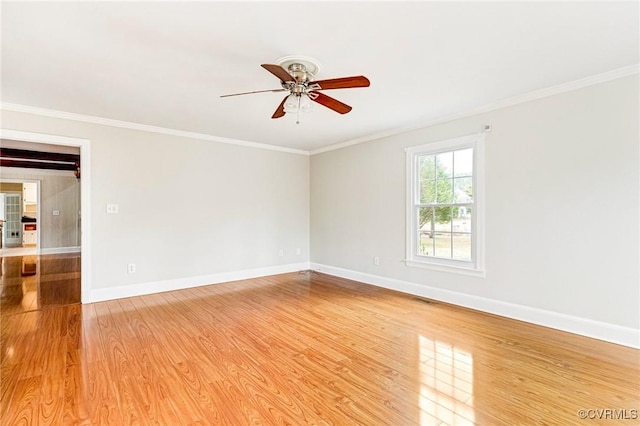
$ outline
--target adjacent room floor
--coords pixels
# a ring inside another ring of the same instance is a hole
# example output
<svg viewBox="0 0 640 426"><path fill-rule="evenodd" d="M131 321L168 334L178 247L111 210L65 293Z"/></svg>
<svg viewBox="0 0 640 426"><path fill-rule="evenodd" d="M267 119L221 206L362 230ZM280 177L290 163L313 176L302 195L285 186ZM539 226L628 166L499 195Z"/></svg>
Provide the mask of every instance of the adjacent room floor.
<svg viewBox="0 0 640 426"><path fill-rule="evenodd" d="M1 273L0 280L0 315L3 316L24 312L32 311L54 306L68 305L80 302L80 253L45 255L17 255L12 252L10 256L3 256L0 260Z"/></svg>

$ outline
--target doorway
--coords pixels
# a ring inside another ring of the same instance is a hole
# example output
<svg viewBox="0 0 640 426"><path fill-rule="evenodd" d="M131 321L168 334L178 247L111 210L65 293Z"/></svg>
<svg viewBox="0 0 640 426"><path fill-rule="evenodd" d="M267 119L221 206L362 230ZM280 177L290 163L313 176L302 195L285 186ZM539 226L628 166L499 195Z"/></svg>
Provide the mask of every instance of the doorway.
<svg viewBox="0 0 640 426"><path fill-rule="evenodd" d="M90 140L14 130L0 129L0 138L4 140L18 141L48 145L55 145L79 148L82 167L82 175L79 181L80 203L77 210L79 231L77 237L78 243L78 249L81 249L81 254L72 248L67 252L48 253L42 245L41 235L38 236L37 246L40 253L37 257L48 255L53 264L68 263L73 263L77 265L76 270L80 281L78 298L82 304L92 302L91 287L91 250L90 227L90 178L91 174L90 161ZM34 270L32 263L27 262L23 264L20 262L20 274L24 270L27 275ZM43 213L39 210L37 218L43 220ZM46 215L54 218L57 212L52 211L50 215ZM9 257L3 258L3 262Z"/></svg>
<svg viewBox="0 0 640 426"><path fill-rule="evenodd" d="M0 317L39 310L46 308L80 303L81 286L80 269L81 258L79 236L80 183L73 171L54 169L58 164L45 162L45 158L55 158L59 155L79 155L79 148L9 140L3 139L0 154L2 173L0 180L0 200L4 200L4 208L0 213L3 218L3 243L0 252L1 257L0 290ZM18 155L30 156L28 161L22 161ZM49 213L43 218L41 212Z"/></svg>

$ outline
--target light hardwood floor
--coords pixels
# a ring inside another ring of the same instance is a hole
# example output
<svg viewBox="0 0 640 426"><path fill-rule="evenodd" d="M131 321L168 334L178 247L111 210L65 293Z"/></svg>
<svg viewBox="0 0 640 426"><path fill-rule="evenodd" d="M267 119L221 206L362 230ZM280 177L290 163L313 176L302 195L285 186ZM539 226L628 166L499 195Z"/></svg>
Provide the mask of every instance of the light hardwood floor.
<svg viewBox="0 0 640 426"><path fill-rule="evenodd" d="M630 417L640 408L639 351L583 337L439 303L432 303L412 296L315 273L295 273L92 304L56 306L2 316L2 424L77 424L246 425L250 424L419 425L555 425L638 424L638 420L610 418L623 416ZM588 411L587 416L600 418L581 420L580 409L617 411Z"/></svg>

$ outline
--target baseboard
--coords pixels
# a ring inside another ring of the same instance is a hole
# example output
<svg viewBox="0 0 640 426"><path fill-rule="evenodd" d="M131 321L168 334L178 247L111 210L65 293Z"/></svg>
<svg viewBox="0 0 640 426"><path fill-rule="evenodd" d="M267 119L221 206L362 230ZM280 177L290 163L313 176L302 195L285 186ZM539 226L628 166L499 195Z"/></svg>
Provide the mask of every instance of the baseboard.
<svg viewBox="0 0 640 426"><path fill-rule="evenodd" d="M81 252L81 247L77 246L73 247L63 247L47 248L43 248L39 249L39 254L44 255L49 254L53 254L74 253Z"/></svg>
<svg viewBox="0 0 640 426"><path fill-rule="evenodd" d="M309 262L302 262L300 263L290 264L219 273L207 275L182 278L142 283L125 286L106 288L93 289L91 292L91 298L90 302L96 302L151 294L168 291L178 290L233 281L255 278L272 275L308 270L310 266Z"/></svg>
<svg viewBox="0 0 640 426"><path fill-rule="evenodd" d="M310 269L331 275L419 296L510 318L556 329L617 344L640 349L640 330L545 310L501 301L447 290L419 284L360 272L311 262Z"/></svg>

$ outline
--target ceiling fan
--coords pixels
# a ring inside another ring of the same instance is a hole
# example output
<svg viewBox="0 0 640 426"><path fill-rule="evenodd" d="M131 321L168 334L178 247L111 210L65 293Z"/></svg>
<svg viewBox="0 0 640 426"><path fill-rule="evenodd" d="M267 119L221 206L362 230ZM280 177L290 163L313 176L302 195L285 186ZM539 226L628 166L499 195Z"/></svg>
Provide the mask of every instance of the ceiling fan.
<svg viewBox="0 0 640 426"><path fill-rule="evenodd" d="M371 83L365 76L357 76L320 80L313 80L320 67L318 62L311 58L296 56L290 56L279 59L275 64L262 64L261 66L279 79L282 89L261 90L224 95L220 97L227 97L250 94L270 92L289 92L280 103L271 118L274 119L283 117L287 113L298 113L297 123L299 123L299 112L310 112L313 101L341 114L345 114L351 111L352 107L320 92L323 90L368 87Z"/></svg>

